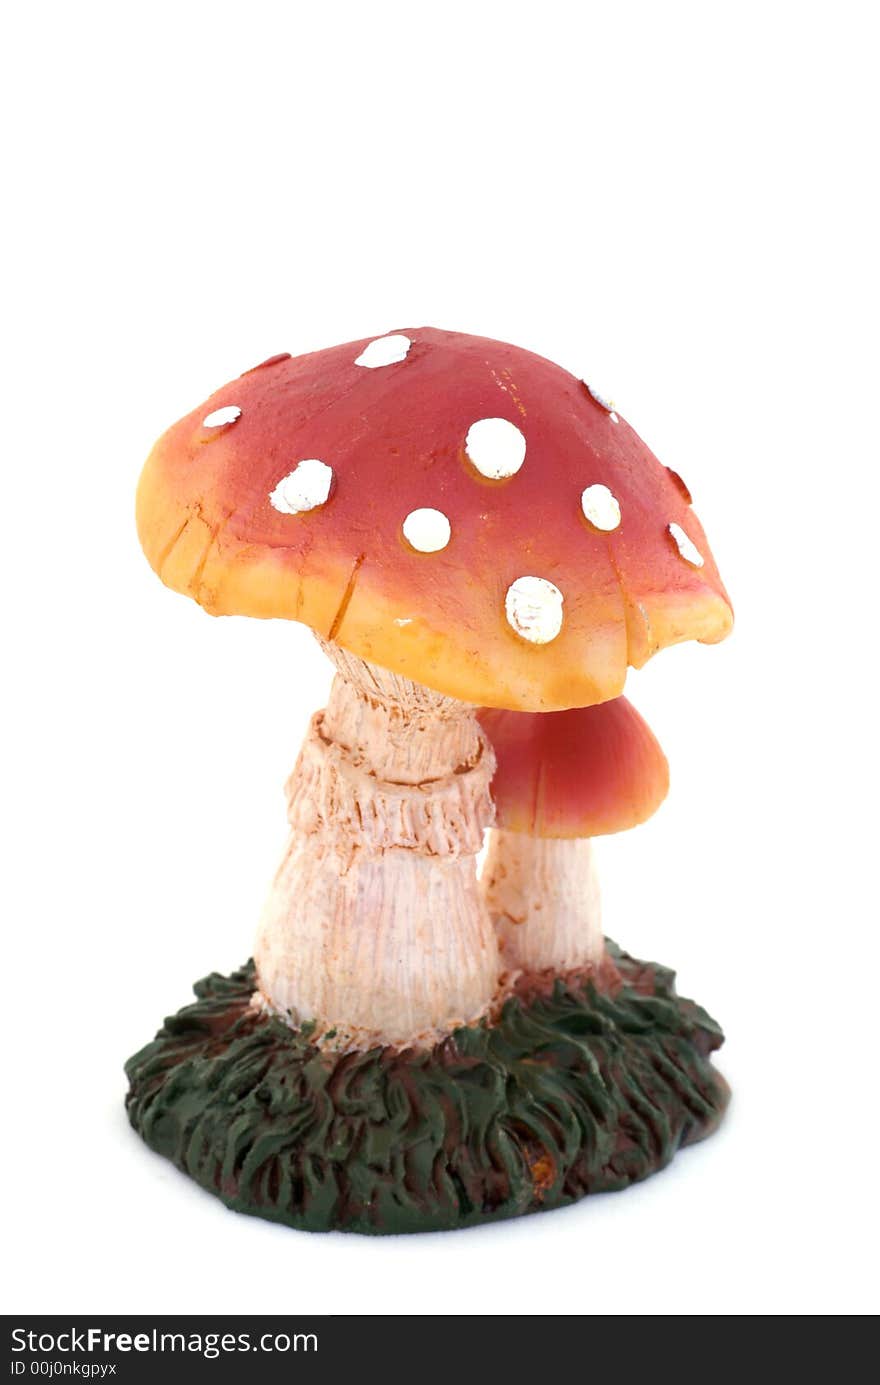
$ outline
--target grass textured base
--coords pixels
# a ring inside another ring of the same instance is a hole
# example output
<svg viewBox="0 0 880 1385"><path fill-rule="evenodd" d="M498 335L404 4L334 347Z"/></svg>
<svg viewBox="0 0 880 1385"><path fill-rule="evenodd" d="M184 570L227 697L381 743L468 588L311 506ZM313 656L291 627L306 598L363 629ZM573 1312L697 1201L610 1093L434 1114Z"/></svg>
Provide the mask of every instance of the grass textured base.
<svg viewBox="0 0 880 1385"><path fill-rule="evenodd" d="M129 1119L150 1147L168 1158L231 1208L312 1231L337 1229L376 1234L455 1228L569 1204L589 1193L621 1189L666 1165L679 1147L711 1133L723 1113L729 1090L708 1059L724 1039L716 1023L694 1003L675 995L672 971L636 961L609 945L625 984L614 996L558 983L550 997L507 1001L496 1023L460 1029L430 1052L379 1050L341 1055L318 1049L308 1028L296 1031L248 1006L255 986L252 963L226 977L214 973L194 986L197 1001L167 1020L155 1039L127 1062Z"/></svg>

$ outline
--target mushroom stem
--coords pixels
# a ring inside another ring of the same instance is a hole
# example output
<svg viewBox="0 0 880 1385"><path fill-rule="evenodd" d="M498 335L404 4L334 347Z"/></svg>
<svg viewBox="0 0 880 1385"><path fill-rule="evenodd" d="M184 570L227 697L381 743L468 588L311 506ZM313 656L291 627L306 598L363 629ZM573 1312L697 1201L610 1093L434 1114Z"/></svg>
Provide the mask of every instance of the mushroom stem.
<svg viewBox="0 0 880 1385"><path fill-rule="evenodd" d="M316 714L287 787L291 838L261 919L254 956L262 1000L295 1026L315 1020L315 1039L339 1048L430 1046L459 1025L479 1019L493 1000L499 976L498 944L477 882L475 858L494 813L488 788L495 765L494 754L469 707L321 642L338 669L326 710Z"/></svg>
<svg viewBox="0 0 880 1385"><path fill-rule="evenodd" d="M496 828L491 831L481 882L486 903L495 924L505 970L532 974L551 970L557 977L572 971L597 968L603 962L604 950L599 887L590 839L546 838Z"/></svg>

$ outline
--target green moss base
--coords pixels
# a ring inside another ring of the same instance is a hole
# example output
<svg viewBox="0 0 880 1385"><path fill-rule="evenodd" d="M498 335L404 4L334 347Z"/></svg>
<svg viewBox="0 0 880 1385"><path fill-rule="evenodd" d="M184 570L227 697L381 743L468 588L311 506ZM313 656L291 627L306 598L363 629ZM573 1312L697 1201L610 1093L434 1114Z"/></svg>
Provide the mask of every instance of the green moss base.
<svg viewBox="0 0 880 1385"><path fill-rule="evenodd" d="M460 1029L430 1052L373 1051L342 1056L315 1048L309 1028L296 1031L248 1007L255 983L252 963L225 978L215 973L195 985L196 1002L166 1021L155 1040L128 1061L130 1123L152 1147L233 1208L302 1229L392 1233L447 1229L563 1206L593 1192L621 1189L666 1165L679 1147L711 1133L723 1113L729 1090L708 1059L724 1039L716 1023L694 1003L676 996L670 970L631 959L611 946L625 984L615 996L559 984L547 998L508 1001L495 1024Z"/></svg>

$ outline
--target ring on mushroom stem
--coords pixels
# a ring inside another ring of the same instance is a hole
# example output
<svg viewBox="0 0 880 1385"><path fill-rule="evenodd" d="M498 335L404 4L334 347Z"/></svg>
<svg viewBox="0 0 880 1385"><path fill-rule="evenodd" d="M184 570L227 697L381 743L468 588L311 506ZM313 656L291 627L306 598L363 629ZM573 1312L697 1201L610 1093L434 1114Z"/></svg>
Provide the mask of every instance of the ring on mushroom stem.
<svg viewBox="0 0 880 1385"><path fill-rule="evenodd" d="M666 792L666 761L649 730L621 695L628 670L679 640L721 641L733 625L730 604L683 482L658 461L609 403L561 367L513 345L429 328L408 329L298 357L270 356L172 427L153 448L138 485L137 527L146 556L166 585L197 600L209 613L297 620L311 627L337 670L326 709L316 714L287 787L290 840L258 926L254 969L201 985L199 1027L162 1030L148 1059L132 1058L131 1117L147 1138L235 1206L296 1224L408 1230L513 1214L642 1176L718 1119L725 1093L707 1058L721 1036L707 1016L696 1022L663 971L609 952L602 937L588 838L641 821ZM380 1138L346 1107L332 1149L348 1151L337 1168L318 1134L276 1144L289 1092L316 1089L316 1108L337 1098L325 1075L354 1051L385 1053L376 1077L389 1113L405 1100L419 1107L406 1131L428 1131L405 1171L375 1185L376 1165L357 1162ZM670 1081L658 1092L670 1143L614 1164L623 1129L637 1126L637 1096L603 1076L600 1034L618 1025L625 1066L644 1061L640 1044L677 1037L691 1094ZM542 1023L569 1037L546 1040L583 1149L557 1148L510 1095L489 1114L459 1062L479 1051L498 1094L524 1089L530 1037ZM199 1103L214 1103L217 1052L268 1075L236 1089L204 1150L188 1145ZM505 1156L460 1151L451 1131L487 1129ZM423 1118L436 1079L462 1104L457 1116ZM230 1161L218 1151L236 1111L251 1133ZM495 816L499 815L481 885L475 860ZM374 1187L368 1211L357 1202L367 1182Z"/></svg>

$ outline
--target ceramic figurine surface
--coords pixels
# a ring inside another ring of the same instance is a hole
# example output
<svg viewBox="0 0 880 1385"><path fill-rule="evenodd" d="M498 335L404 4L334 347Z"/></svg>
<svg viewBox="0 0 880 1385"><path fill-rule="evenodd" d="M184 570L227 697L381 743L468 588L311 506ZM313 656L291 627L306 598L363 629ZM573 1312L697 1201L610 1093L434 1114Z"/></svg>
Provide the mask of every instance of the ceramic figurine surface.
<svg viewBox="0 0 880 1385"><path fill-rule="evenodd" d="M564 1205L594 1191L620 1189L667 1164L677 1149L715 1129L728 1089L709 1059L723 1035L703 1009L676 994L670 970L632 958L604 937L590 838L640 824L660 805L669 784L666 759L650 729L622 694L627 671L677 641L719 642L732 629L732 610L686 487L591 386L543 358L501 342L423 327L292 358L276 355L224 387L161 437L144 467L136 504L142 548L163 582L213 613L285 618L309 624L337 671L326 709L315 715L287 787L290 840L259 922L252 961L228 978L214 973L195 985L196 998L127 1063L129 1119L147 1142L231 1207L301 1228L376 1233L452 1228Z"/></svg>

